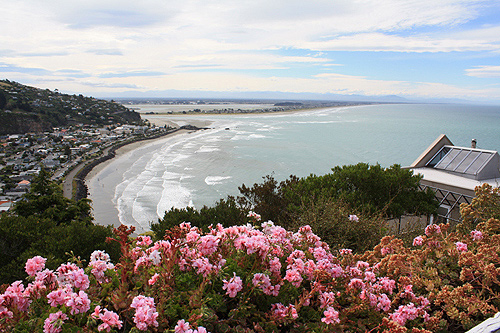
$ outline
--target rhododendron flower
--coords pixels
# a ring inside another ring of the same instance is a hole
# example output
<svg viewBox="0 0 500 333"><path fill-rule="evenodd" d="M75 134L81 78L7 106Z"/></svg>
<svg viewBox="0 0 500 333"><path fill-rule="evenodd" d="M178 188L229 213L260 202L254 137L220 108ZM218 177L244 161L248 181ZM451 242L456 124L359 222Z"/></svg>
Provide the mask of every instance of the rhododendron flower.
<svg viewBox="0 0 500 333"><path fill-rule="evenodd" d="M355 221L355 222L359 221L359 217L356 215L349 215L349 220L351 221Z"/></svg>
<svg viewBox="0 0 500 333"><path fill-rule="evenodd" d="M289 269L291 270L287 270L285 275L284 279L288 281L295 287L299 287L303 280L303 279L299 271L295 269Z"/></svg>
<svg viewBox="0 0 500 333"><path fill-rule="evenodd" d="M365 286L364 282L360 279L358 278L354 278L350 280L349 285L348 283L349 288L358 289L363 289Z"/></svg>
<svg viewBox="0 0 500 333"><path fill-rule="evenodd" d="M45 267L45 263L47 259L44 258L40 256L36 256L32 258L27 260L25 267L26 273L30 276L35 276L36 273L43 270Z"/></svg>
<svg viewBox="0 0 500 333"><path fill-rule="evenodd" d="M466 252L467 250L467 244L462 242L456 242L455 244L458 252Z"/></svg>
<svg viewBox="0 0 500 333"><path fill-rule="evenodd" d="M423 238L420 236L418 236L414 238L413 242L413 246L421 246L423 243Z"/></svg>
<svg viewBox="0 0 500 333"><path fill-rule="evenodd" d="M44 333L58 333L62 331L62 330L61 326L64 324L64 320L68 319L67 315L62 312L63 311L57 311L59 312L49 314L49 316L44 322Z"/></svg>
<svg viewBox="0 0 500 333"><path fill-rule="evenodd" d="M332 307L328 307L323 313L323 314L325 317L321 319L321 321L329 325L329 324L340 323L339 317L339 313Z"/></svg>
<svg viewBox="0 0 500 333"><path fill-rule="evenodd" d="M483 237L483 235L481 231L476 230L472 230L470 234L471 234L471 236L474 241L478 241L482 239Z"/></svg>
<svg viewBox="0 0 500 333"><path fill-rule="evenodd" d="M224 286L223 284L223 289L226 290L226 294L227 294L231 297L235 297L238 292L242 290L242 281L240 277L236 276L236 273L232 272L234 276L228 281L223 279Z"/></svg>

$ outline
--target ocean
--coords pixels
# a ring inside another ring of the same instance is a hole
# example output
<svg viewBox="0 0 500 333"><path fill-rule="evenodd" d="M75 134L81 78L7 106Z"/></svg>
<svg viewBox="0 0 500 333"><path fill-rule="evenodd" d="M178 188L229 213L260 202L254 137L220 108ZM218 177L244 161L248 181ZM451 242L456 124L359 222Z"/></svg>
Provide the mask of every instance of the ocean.
<svg viewBox="0 0 500 333"><path fill-rule="evenodd" d="M149 119L162 118L182 125L197 119L211 122L210 129L168 137L148 143L112 161L95 176L87 181L97 224L119 223L134 225L139 233L149 230L150 223L162 217L171 207L182 208L189 205L199 209L204 205L210 206L228 195L239 195L238 187L244 184L248 186L261 181L263 176L272 175L278 180L283 180L292 175L302 176L327 174L334 166L364 162L372 164L378 163L385 167L395 164L408 166L441 134L446 134L455 145L469 147L472 139L476 139L478 148L500 151L500 107L438 104L385 104L319 109L293 113L279 113L232 115L153 115Z"/></svg>

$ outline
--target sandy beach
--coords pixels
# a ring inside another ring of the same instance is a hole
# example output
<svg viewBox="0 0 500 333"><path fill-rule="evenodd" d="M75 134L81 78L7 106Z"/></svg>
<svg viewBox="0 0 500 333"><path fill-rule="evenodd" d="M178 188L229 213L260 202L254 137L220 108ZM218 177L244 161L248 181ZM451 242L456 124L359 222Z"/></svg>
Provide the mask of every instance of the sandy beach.
<svg viewBox="0 0 500 333"><path fill-rule="evenodd" d="M94 223L102 225L112 225L116 228L121 224L119 220L119 213L115 206L114 197L114 187L123 180L123 173L126 168L142 155L141 150L152 149L156 147L160 147L167 142L172 142L176 140L176 137L181 137L192 132L188 130L179 130L179 131L154 139L134 142L121 147L116 150L114 158L99 164L93 168L85 178L85 182L89 191L89 197L92 201L92 206L95 218ZM186 124L177 122L163 118L152 119L146 115L142 115L143 119L147 119L153 124L157 126L164 126L179 127ZM208 120L190 119L186 123L192 125L201 128L209 127L212 122ZM140 226L136 226L138 233L144 232L148 230L139 230Z"/></svg>

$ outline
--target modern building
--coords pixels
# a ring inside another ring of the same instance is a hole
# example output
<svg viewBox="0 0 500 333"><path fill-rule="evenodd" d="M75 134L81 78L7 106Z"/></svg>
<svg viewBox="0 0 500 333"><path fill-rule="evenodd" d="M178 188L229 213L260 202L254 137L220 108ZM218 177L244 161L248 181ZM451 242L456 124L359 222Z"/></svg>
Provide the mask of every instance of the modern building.
<svg viewBox="0 0 500 333"><path fill-rule="evenodd" d="M431 188L435 193L440 205L438 216L443 222L460 221L459 207L461 203L470 203L475 194L475 187L487 183L495 187L500 185L500 156L497 151L476 148L476 140L472 140L471 147L462 147L454 146L447 136L443 134L438 137L417 159L409 168L416 174L422 174L421 189Z"/></svg>

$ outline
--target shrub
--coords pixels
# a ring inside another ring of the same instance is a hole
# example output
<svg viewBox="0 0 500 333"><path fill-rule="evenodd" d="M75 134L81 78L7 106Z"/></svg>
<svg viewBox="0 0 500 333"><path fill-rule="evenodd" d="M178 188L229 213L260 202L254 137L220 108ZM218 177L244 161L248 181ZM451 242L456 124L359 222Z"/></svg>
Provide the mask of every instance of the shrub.
<svg viewBox="0 0 500 333"><path fill-rule="evenodd" d="M9 286L0 297L0 331L20 330L35 331L44 327L45 332L118 330L126 332L174 330L185 333L189 327L199 333L209 332L333 332L344 331L359 332L397 329L402 332L408 327L426 327L428 300L412 292L410 285L399 283L381 274L377 265L355 259L350 250L332 251L306 226L293 233L267 222L259 226L235 226L224 228L219 224L206 233L185 223L169 231L165 239L154 243L144 235L132 241L129 236L133 229L122 226L115 230L122 250L122 257L115 266L104 252L94 252L85 270L79 261L62 265L55 271L44 269L44 259L39 257L31 258L26 265L26 272L32 276L27 288L18 281ZM414 332L430 332L420 329Z"/></svg>

